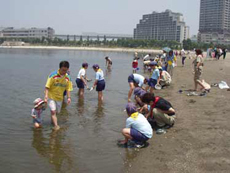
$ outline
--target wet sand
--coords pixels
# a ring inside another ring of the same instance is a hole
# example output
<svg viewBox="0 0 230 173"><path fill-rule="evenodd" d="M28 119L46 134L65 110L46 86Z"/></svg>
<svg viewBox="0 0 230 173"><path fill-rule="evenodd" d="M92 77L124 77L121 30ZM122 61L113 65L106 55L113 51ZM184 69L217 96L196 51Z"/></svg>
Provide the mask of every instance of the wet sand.
<svg viewBox="0 0 230 173"><path fill-rule="evenodd" d="M168 88L155 93L157 95L162 96L169 100L175 108L177 112L177 119L174 127L168 130L166 134L162 135L157 135L154 131L154 137L148 142L150 143L149 147L145 149L141 149L137 156L130 162L128 172L137 173L144 172L142 173L164 172L171 173L178 172L199 173L213 172L217 173L224 172L229 172L230 168L230 127L229 123L230 111L230 92L225 89L221 90L217 87L212 87L211 91L208 95L203 97L199 96L188 96L184 93L179 95L178 90L181 89L193 89L194 85L193 83L192 66L192 60L186 59L185 63L186 63L185 67L181 67L181 58L178 61L178 67L174 69L173 84ZM212 61L205 61L203 77L208 83L216 83L222 80L227 82L230 86L230 56L228 53L226 60Z"/></svg>

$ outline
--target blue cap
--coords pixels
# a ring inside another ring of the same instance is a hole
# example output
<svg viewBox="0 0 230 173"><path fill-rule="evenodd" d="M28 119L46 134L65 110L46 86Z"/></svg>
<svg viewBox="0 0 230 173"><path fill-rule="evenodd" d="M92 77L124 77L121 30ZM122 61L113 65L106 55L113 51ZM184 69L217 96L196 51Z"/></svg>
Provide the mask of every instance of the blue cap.
<svg viewBox="0 0 230 173"><path fill-rule="evenodd" d="M94 64L92 67L96 69L100 68L99 67L99 65L98 64Z"/></svg>
<svg viewBox="0 0 230 173"><path fill-rule="evenodd" d="M149 65L152 66L157 66L158 65L157 62L153 61L152 62L151 61Z"/></svg>
<svg viewBox="0 0 230 173"><path fill-rule="evenodd" d="M146 77L145 79L147 83L149 82L149 78Z"/></svg>
<svg viewBox="0 0 230 173"><path fill-rule="evenodd" d="M126 111L129 115L130 114L137 112L137 109L135 104L133 103L128 103L126 106Z"/></svg>
<svg viewBox="0 0 230 173"><path fill-rule="evenodd" d="M142 96L146 93L146 91L139 87L138 87L134 89L134 95L141 97Z"/></svg>

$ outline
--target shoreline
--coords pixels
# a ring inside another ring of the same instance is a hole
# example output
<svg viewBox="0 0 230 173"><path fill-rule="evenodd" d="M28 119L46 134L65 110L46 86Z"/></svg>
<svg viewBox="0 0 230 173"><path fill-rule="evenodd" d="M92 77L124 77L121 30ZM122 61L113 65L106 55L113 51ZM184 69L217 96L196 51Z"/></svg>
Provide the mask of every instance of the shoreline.
<svg viewBox="0 0 230 173"><path fill-rule="evenodd" d="M50 46L0 46L0 48L7 49L43 49L60 50L80 50L93 51L97 51L114 52L131 52L146 53L161 54L162 52L162 50L147 49L143 49L127 48L109 48L91 47L68 47Z"/></svg>

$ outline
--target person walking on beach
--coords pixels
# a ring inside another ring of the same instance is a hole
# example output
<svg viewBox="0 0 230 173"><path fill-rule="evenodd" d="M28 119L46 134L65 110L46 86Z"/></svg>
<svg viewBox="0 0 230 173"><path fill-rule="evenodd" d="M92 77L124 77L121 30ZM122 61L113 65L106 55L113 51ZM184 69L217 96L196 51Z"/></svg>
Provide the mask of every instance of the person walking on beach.
<svg viewBox="0 0 230 173"><path fill-rule="evenodd" d="M47 80L45 88L45 93L44 102L48 103L48 105L51 111L51 116L52 122L54 126L54 130L58 130L60 128L58 124L57 115L61 110L62 107L64 91L66 90L67 94L67 104L70 104L71 102L71 96L70 91L72 91L72 84L70 76L67 73L69 69L69 62L67 61L61 61L59 65L59 70L55 71L49 75L48 79Z"/></svg>
<svg viewBox="0 0 230 173"><path fill-rule="evenodd" d="M176 64L176 57L173 52L173 50L171 50L166 58L167 66L167 71L170 75L172 78L173 74L173 70Z"/></svg>
<svg viewBox="0 0 230 173"><path fill-rule="evenodd" d="M222 49L223 60L224 59L225 61L227 50L227 49L226 48Z"/></svg>
<svg viewBox="0 0 230 173"><path fill-rule="evenodd" d="M201 89L205 89L205 87L202 83L201 77L203 70L203 64L204 66L203 60L204 62L202 52L200 49L197 49L195 50L196 54L196 58L193 62L194 66L194 82L195 86L194 90L197 91L198 84L199 85L203 88Z"/></svg>
<svg viewBox="0 0 230 173"><path fill-rule="evenodd" d="M186 54L184 49L181 50L182 62L182 63L183 68L185 64Z"/></svg>
<svg viewBox="0 0 230 173"><path fill-rule="evenodd" d="M83 62L82 67L79 72L76 80L77 87L79 88L78 94L80 98L81 96L81 99L84 95L84 87L86 86L88 88L87 84L87 80L86 71L88 67L88 63L84 63Z"/></svg>
<svg viewBox="0 0 230 173"><path fill-rule="evenodd" d="M136 87L142 87L143 85L148 83L149 82L148 78L146 78L143 76L139 74L132 74L128 77L128 81L130 88L128 95L128 102L131 102L131 98L133 91L135 88Z"/></svg>
<svg viewBox="0 0 230 173"><path fill-rule="evenodd" d="M150 113L146 116L147 120L148 118L153 119L155 120L158 127L162 128L166 126L171 127L174 125L175 121L175 110L172 106L171 103L166 100L151 93L145 93L141 98L142 102L148 105L150 105Z"/></svg>
<svg viewBox="0 0 230 173"><path fill-rule="evenodd" d="M93 67L93 69L96 73L96 78L94 84L92 88L93 90L96 86L96 90L98 93L98 101L101 101L99 102L103 101L103 90L105 89L105 85L104 74L102 70L100 68L98 64L94 64Z"/></svg>
<svg viewBox="0 0 230 173"><path fill-rule="evenodd" d="M120 145L121 144L127 145L128 141L128 140L132 140L135 143L136 147L140 148L144 146L147 140L148 140L153 137L151 136L153 135L152 128L150 124L147 120L142 114L137 112L137 108L134 103L128 103L126 106L126 110L128 117L126 121L126 126L122 131L122 133L126 140L120 141Z"/></svg>
<svg viewBox="0 0 230 173"><path fill-rule="evenodd" d="M107 57L105 57L106 62L106 66L109 70L110 67L111 69L112 63L111 57L110 59L107 55Z"/></svg>

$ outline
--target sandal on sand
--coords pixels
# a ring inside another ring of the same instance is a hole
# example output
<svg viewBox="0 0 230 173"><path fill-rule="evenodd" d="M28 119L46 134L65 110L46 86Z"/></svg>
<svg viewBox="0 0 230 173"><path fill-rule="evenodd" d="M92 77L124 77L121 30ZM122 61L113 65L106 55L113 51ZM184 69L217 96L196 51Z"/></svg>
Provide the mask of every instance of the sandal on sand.
<svg viewBox="0 0 230 173"><path fill-rule="evenodd" d="M166 130L162 128L161 128L157 130L156 133L157 134L165 134L166 132Z"/></svg>

